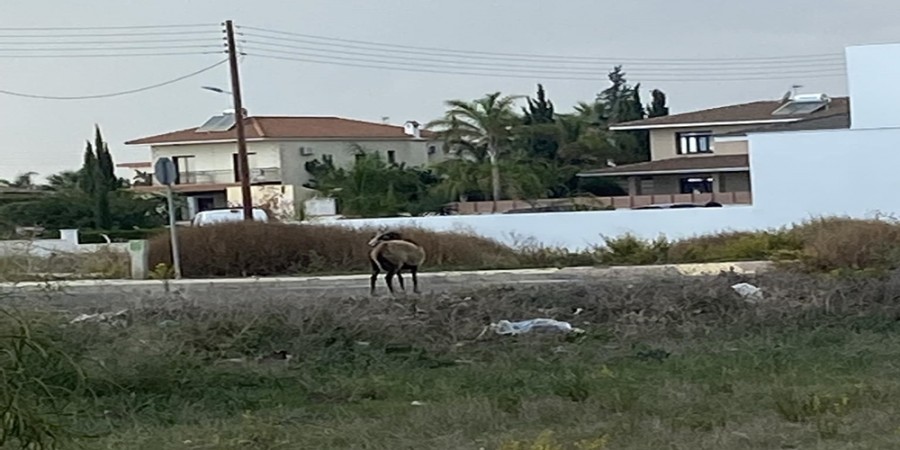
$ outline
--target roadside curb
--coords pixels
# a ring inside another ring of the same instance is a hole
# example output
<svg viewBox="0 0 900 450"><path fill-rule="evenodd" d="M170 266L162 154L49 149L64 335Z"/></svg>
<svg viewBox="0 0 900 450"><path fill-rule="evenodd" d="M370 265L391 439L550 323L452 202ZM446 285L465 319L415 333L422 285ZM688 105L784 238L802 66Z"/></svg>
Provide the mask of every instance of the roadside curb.
<svg viewBox="0 0 900 450"><path fill-rule="evenodd" d="M423 272L419 274L420 279L449 278L460 279L464 278L479 279L487 281L491 278L501 276L510 277L509 282L515 283L517 278L526 278L530 276L550 276L554 275L566 278L634 276L696 276L713 275L723 272L750 274L762 272L771 269L772 263L763 261L737 262L600 267L586 266L578 267L467 271ZM151 290L178 291L196 289L207 289L217 287L247 287L278 284L303 286L318 285L341 281L364 281L369 279L370 273L349 275L288 277L265 277L165 280L132 280L128 279L108 280L83 280L7 283L0 283L0 292L14 292L57 291L72 289L100 290L105 289Z"/></svg>

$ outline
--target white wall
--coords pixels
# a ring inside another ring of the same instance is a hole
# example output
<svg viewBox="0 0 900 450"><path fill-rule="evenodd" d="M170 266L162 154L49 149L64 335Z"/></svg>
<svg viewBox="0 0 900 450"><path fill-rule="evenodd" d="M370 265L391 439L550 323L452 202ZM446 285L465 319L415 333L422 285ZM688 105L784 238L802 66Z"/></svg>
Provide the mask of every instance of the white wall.
<svg viewBox="0 0 900 450"><path fill-rule="evenodd" d="M889 44L857 46L847 47L846 54L849 92L850 96L851 128L858 129L893 127L900 126L900 115L895 111L900 101L900 92L897 88L897 80L900 80L900 43Z"/></svg>
<svg viewBox="0 0 900 450"><path fill-rule="evenodd" d="M13 256L49 257L53 254L80 253L91 253L103 250L107 250L115 252L128 253L128 243L92 244L76 244L60 239L44 239L42 240L22 240L0 241L0 257Z"/></svg>

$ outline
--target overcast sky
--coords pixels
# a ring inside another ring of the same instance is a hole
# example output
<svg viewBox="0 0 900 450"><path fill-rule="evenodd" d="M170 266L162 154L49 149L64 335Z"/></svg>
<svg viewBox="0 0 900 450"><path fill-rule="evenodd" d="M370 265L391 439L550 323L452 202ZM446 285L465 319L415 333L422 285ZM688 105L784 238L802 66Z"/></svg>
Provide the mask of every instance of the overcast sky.
<svg viewBox="0 0 900 450"><path fill-rule="evenodd" d="M400 1L394 0L304 0L300 1L174 0L137 1L109 0L71 1L3 0L0 4L0 27L118 26L208 23L213 26L228 18L243 26L341 39L465 51L461 56L479 56L457 71L468 72L491 65L494 75L525 64L516 78L388 70L259 58L249 48L241 66L246 106L251 114L335 115L379 122L386 115L393 124L414 118L422 123L441 115L446 98L472 99L496 90L512 94L531 94L541 81L560 112L568 111L576 102L590 100L608 84L604 78L612 63L600 63L592 76L584 66L556 65L546 58L529 62L530 54L621 59L632 83L641 82L644 89L660 88L667 93L672 113L760 99L777 99L794 84L803 84L803 92L822 92L833 96L846 95L845 76L807 77L808 73L833 74L841 68L820 71L823 65L840 65L840 57L798 60L792 69L803 73L778 77L771 59L754 67L720 61L728 58L756 58L826 54L841 55L846 45L900 41L900 2L893 0L774 0L742 1L700 0L565 1L513 0ZM149 160L149 148L124 146L128 139L195 126L231 105L229 97L199 89L203 84L228 88L228 67L223 65L190 79L137 94L105 99L70 101L34 99L0 95L0 129L3 151L0 179L33 169L43 176L79 166L85 139L91 138L95 122L101 126L117 163ZM195 55L113 58L9 58L12 39L0 37L0 90L50 96L94 95L143 87L175 78L216 63L225 55ZM310 44L305 37L261 32L254 38L282 56L310 59L298 53L335 49L332 61L370 66L387 57L401 57L402 67L435 70L433 62L418 60L449 58L441 53L410 49L392 54L365 51L360 43L322 40ZM690 63L673 71L657 59L683 60ZM517 60L471 52L527 55ZM147 36L145 39L195 39L189 36ZM0 36L23 35L20 31L1 30ZM64 33L59 31L31 32L34 36ZM700 76L717 81L683 81ZM215 45L215 34L201 37ZM594 81L549 78L599 78ZM160 31L139 29L120 32Z"/></svg>

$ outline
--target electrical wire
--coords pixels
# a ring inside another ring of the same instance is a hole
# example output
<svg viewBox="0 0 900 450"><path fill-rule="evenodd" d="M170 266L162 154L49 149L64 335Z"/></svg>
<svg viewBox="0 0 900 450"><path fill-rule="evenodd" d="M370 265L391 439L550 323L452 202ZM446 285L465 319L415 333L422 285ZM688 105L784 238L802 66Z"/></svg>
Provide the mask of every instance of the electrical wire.
<svg viewBox="0 0 900 450"><path fill-rule="evenodd" d="M202 74L229 61L225 59L204 68L176 78L152 85L134 89L104 94L77 96L54 96L30 94L23 93L5 90L0 90L0 94L21 97L37 99L64 100L78 100L104 98L119 96L136 93L158 88Z"/></svg>
<svg viewBox="0 0 900 450"><path fill-rule="evenodd" d="M405 45L337 38L254 27L250 26L237 26L238 30L249 30L264 34L240 32L242 36L265 38L275 40L310 43L310 39L322 45L339 46L338 43L353 44L355 48L373 48L413 50L418 52L439 53L445 53L465 56L471 58L519 58L527 60L542 60L559 62L564 61L589 61L605 63L665 63L713 63L722 64L731 62L764 64L784 61L789 62L823 60L842 58L842 53L828 53L797 55L784 55L764 57L725 57L703 58L645 58L621 57L570 56L492 52Z"/></svg>
<svg viewBox="0 0 900 450"><path fill-rule="evenodd" d="M0 59L12 59L16 58L35 59L64 58L101 58L124 57L143 57L166 56L201 55L210 55L227 53L226 49L221 51L203 51L175 52L161 52L139 53L123 53L117 54L111 53L89 54L51 54L29 55L7 54L0 54Z"/></svg>
<svg viewBox="0 0 900 450"><path fill-rule="evenodd" d="M41 52L76 51L93 51L116 50L162 50L185 49L199 49L222 48L222 45L210 45L182 45L160 46L143 46L121 47L108 48L98 47L64 48L13 48L15 49L0 48L0 52L8 53L9 52Z"/></svg>
<svg viewBox="0 0 900 450"><path fill-rule="evenodd" d="M202 31L196 30L194 31L166 31L122 33L86 33L64 34L35 34L31 35L11 34L0 34L0 38L64 38L99 37L118 37L141 36L156 36L179 35L185 36L190 35L195 35L212 34L217 33L221 34L221 32L211 31Z"/></svg>
<svg viewBox="0 0 900 450"><path fill-rule="evenodd" d="M258 55L271 56L261 52L265 52L292 57L313 58L321 62L337 61L341 62L346 61L354 63L372 63L401 68L423 68L482 72L487 71L491 72L520 74L524 73L537 74L551 74L571 76L581 75L599 77L600 70L583 71L530 68L521 68L511 69L500 67L462 67L450 65L415 63L406 63L383 59L351 58L345 57L292 52L286 52L263 49L247 46L247 50ZM745 76L758 75L775 76L816 74L832 72L842 74L843 70L837 67L830 70L780 70L776 73L766 70L746 71L739 73L723 73L719 74L705 70L697 72L666 70L662 74L644 70L628 71L632 76L647 77L652 77L661 75L698 77L708 79L724 76Z"/></svg>
<svg viewBox="0 0 900 450"><path fill-rule="evenodd" d="M247 52L247 56L277 60L370 69L378 69L408 72L429 73L448 75L460 75L505 78L513 78L576 81L588 81L593 82L602 81L607 79L605 75L599 75L592 77L564 76L525 75L521 73L474 72L470 71L446 69L440 70L411 66L393 66L322 60L321 59L268 55L252 52ZM693 77L687 78L659 77L640 77L642 82L734 82L770 80L775 79L794 79L798 75L785 75L771 74L766 76L712 77ZM829 78L844 77L845 73L830 73L816 72L808 75L803 75L804 78Z"/></svg>
<svg viewBox="0 0 900 450"><path fill-rule="evenodd" d="M61 42L47 41L38 41L34 42L28 41L16 41L8 42L0 40L0 45L6 46L11 45L117 45L136 44L159 43L192 43L209 42L213 40L212 38L198 39L200 38L191 38L187 39L179 38L173 39L143 39L123 41L108 41L98 40L80 41L66 40ZM216 39L217 40L224 40L224 37Z"/></svg>
<svg viewBox="0 0 900 450"><path fill-rule="evenodd" d="M101 26L79 27L0 27L0 31L44 31L67 30L117 30L140 29L155 29L178 28L218 27L220 27L220 24L205 23L203 24L180 24L158 25L143 25L121 26Z"/></svg>
<svg viewBox="0 0 900 450"><path fill-rule="evenodd" d="M573 73L592 74L607 68L596 63L582 63L575 67L563 67L559 64L548 66L513 64L500 62L490 63L478 61L465 61L434 58L424 58L387 55L375 55L368 53L345 51L288 45L267 43L254 40L243 41L251 46L245 48L286 55L343 59L354 59L334 56L332 54L361 56L380 58L376 60L358 58L359 61L372 62L414 62L418 65L431 62L447 65L458 65L473 68L483 67L487 69L517 69L547 73ZM832 69L844 69L844 64L829 63L820 65L788 65L780 66L776 69L781 72L789 72L793 71L804 72ZM724 67L720 68L699 67L687 69L700 70L704 73L743 71L756 72L765 71L766 68L754 67ZM649 67L633 69L629 71L650 72L665 72L684 71L684 68ZM304 50L311 52L328 53L324 55L315 53L281 50L281 48ZM256 46L274 46L280 49L272 49L262 48ZM584 67L583 64L591 64Z"/></svg>

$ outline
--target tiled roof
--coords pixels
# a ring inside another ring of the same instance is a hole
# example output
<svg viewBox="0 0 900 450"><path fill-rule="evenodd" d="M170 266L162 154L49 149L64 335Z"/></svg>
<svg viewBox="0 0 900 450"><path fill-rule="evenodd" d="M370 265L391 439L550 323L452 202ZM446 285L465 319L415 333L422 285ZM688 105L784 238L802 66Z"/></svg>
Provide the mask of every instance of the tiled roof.
<svg viewBox="0 0 900 450"><path fill-rule="evenodd" d="M718 134L716 136L728 137L731 136L743 136L749 133L796 131L830 130L835 129L846 129L850 128L850 116L849 112L840 112L831 115L819 116L795 122L779 123L747 128L726 133Z"/></svg>
<svg viewBox="0 0 900 450"><path fill-rule="evenodd" d="M690 156L644 162L581 172L577 176L619 176L641 174L651 174L655 172L673 172L682 171L686 173L704 171L712 172L721 171L732 171L736 169L745 169L749 168L748 154L740 155L710 155Z"/></svg>
<svg viewBox="0 0 900 450"><path fill-rule="evenodd" d="M243 119L246 139L414 139L405 133L402 126L383 124L336 117L312 116L254 116ZM183 142L227 140L236 140L236 128L221 132L196 132L197 127L127 141L125 145L153 144ZM431 137L434 133L421 129L421 137Z"/></svg>
<svg viewBox="0 0 900 450"><path fill-rule="evenodd" d="M811 118L849 112L849 97L832 97L828 106L823 109L810 114L800 115L787 115L773 116L772 112L782 105L782 100L761 101L725 106L702 110L621 123L610 128L626 127L675 126L682 124L728 122L757 121L772 121L773 123L787 119L796 119Z"/></svg>

